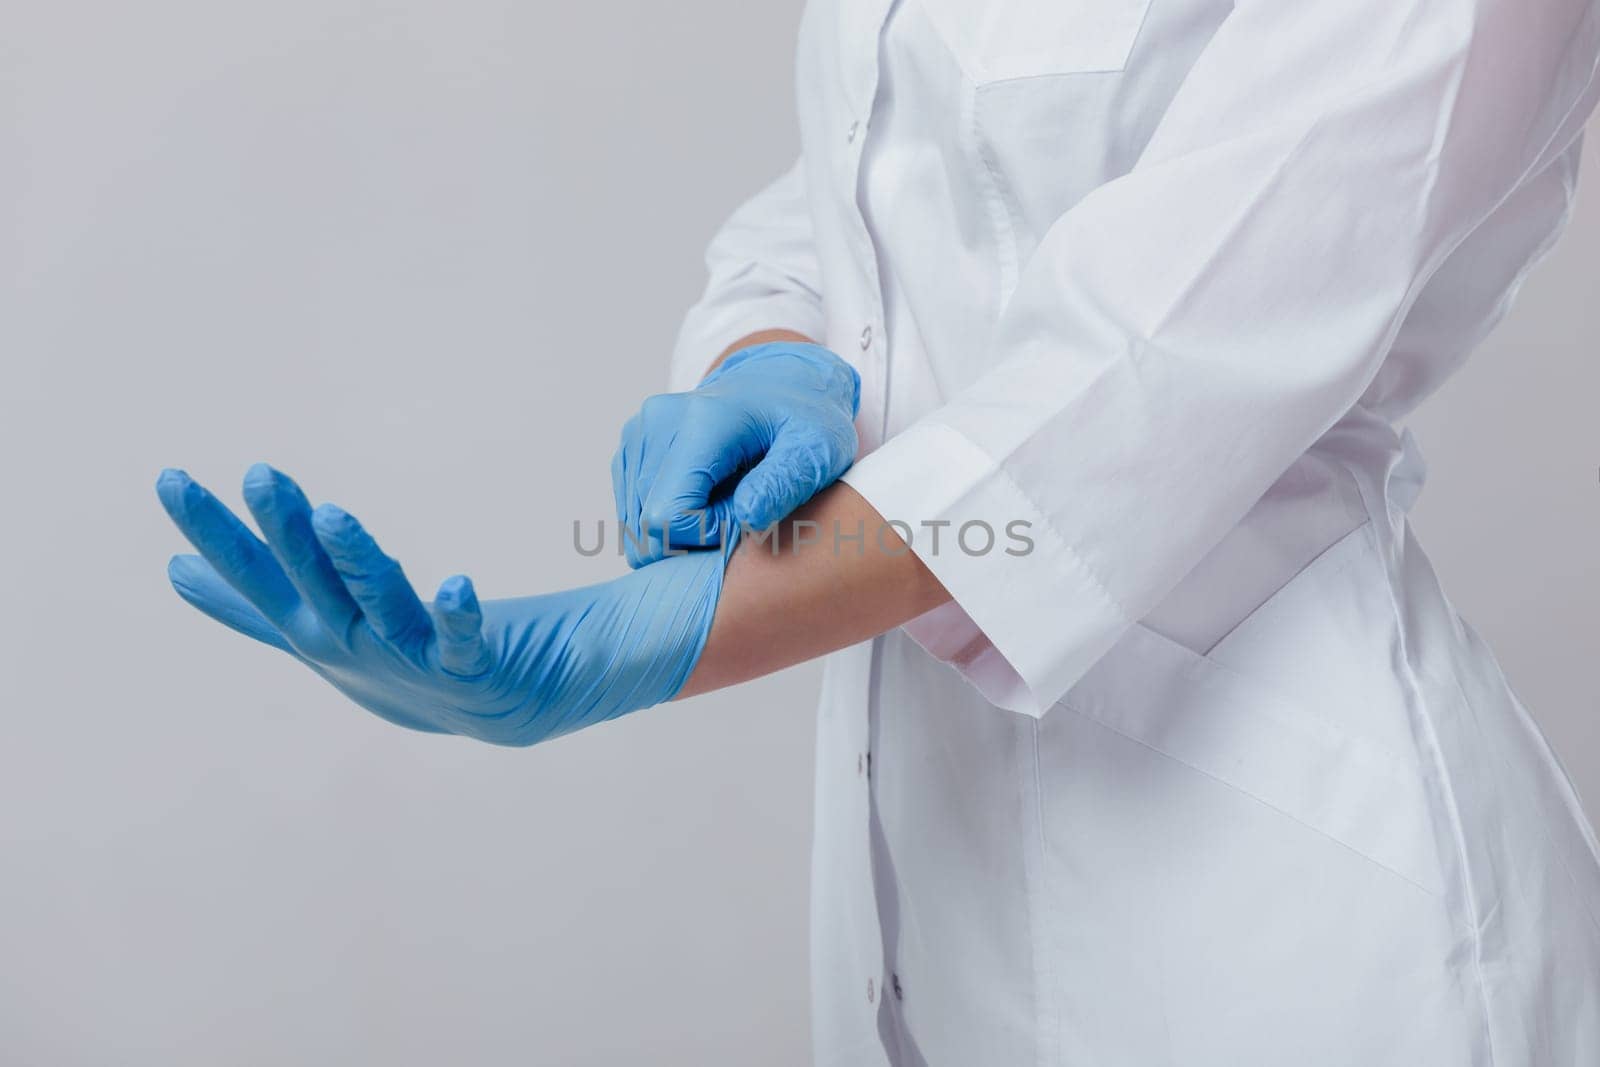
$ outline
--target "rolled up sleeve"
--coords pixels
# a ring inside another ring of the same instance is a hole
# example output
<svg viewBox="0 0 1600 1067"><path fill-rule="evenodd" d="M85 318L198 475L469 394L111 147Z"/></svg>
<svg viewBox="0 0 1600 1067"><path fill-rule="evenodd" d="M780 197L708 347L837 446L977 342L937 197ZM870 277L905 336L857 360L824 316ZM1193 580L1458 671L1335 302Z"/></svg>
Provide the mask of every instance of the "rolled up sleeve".
<svg viewBox="0 0 1600 1067"><path fill-rule="evenodd" d="M1001 706L1040 715L1185 576L1299 456L1357 402L1379 368L1418 292L1448 255L1518 186L1565 150L1594 106L1600 25L1590 0L1240 0L1191 70L1135 168L1089 194L1055 222L1024 269L992 335L991 369L962 393L857 463L846 479L888 519L1028 524L1034 547L1023 555L932 550L922 537L912 546L955 598L954 608L923 624L923 636Z"/></svg>

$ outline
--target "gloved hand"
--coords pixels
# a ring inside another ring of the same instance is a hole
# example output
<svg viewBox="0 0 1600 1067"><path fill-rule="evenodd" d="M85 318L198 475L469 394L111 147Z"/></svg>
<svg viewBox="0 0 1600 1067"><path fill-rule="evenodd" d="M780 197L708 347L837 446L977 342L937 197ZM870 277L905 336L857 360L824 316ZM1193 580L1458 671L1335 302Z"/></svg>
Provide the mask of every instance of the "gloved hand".
<svg viewBox="0 0 1600 1067"><path fill-rule="evenodd" d="M621 444L612 461L612 481L625 555L635 568L662 558L668 547L683 548L723 543L734 524L763 530L786 516L839 477L853 462L858 444L853 421L859 406L860 379L855 370L826 348L813 344L778 342L749 347L731 355L694 391L650 397L623 428Z"/></svg>
<svg viewBox="0 0 1600 1067"><path fill-rule="evenodd" d="M609 582L547 595L479 602L469 578L447 578L431 606L420 601L401 570L352 516L327 504L313 511L293 480L259 464L245 478L245 498L265 537L265 543L215 497L181 471L163 471L157 493L170 516L203 556L175 556L168 569L171 581L182 598L219 622L295 657L357 703L393 723L423 731L459 734L498 744L527 745L668 700L680 689L697 663L711 626L732 539L719 551L677 555Z"/></svg>

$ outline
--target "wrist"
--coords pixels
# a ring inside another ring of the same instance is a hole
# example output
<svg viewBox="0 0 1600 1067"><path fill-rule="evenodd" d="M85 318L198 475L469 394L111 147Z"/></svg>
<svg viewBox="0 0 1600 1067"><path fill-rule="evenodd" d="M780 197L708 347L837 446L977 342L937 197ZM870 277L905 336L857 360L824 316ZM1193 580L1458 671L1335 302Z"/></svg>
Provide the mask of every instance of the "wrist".
<svg viewBox="0 0 1600 1067"><path fill-rule="evenodd" d="M811 373L818 375L818 386L839 398L848 408L851 419L859 412L860 394L860 376L856 369L827 347L810 341L778 340L751 344L730 353L701 382L699 388L705 388L736 374L745 373L762 364L776 361L797 360L807 365Z"/></svg>
<svg viewBox="0 0 1600 1067"><path fill-rule="evenodd" d="M745 335L720 352L716 359L707 367L701 379L703 381L718 369L723 362L741 350L770 342L785 341L806 344L814 343L809 336L789 329L777 328L758 331Z"/></svg>

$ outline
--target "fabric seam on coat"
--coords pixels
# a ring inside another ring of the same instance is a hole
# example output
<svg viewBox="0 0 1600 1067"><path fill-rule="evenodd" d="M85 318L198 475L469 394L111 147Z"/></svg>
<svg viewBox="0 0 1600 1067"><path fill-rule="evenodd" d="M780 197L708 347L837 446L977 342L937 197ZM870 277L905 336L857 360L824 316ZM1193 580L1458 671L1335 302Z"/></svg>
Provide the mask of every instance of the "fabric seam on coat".
<svg viewBox="0 0 1600 1067"><path fill-rule="evenodd" d="M1464 932L1471 938L1473 971L1476 979L1483 1031L1491 1067L1501 1059L1496 1053L1497 1041L1487 982L1484 974L1479 902L1472 874L1473 868L1466 842L1465 828L1456 794L1454 776L1447 765L1440 743L1433 713L1417 675L1405 630L1405 617L1397 601L1394 576L1389 570L1390 556L1377 541L1376 518L1367 488L1357 477L1357 487L1374 522L1368 526L1379 560L1383 562L1384 594L1390 610L1400 657L1398 677L1407 690L1408 705L1420 719L1426 731L1429 749L1428 760L1439 783L1460 868L1457 878L1469 913ZM1381 514L1388 518L1389 511L1385 494ZM1404 543L1395 545L1395 552L1404 552ZM1410 523L1402 517L1402 533Z"/></svg>

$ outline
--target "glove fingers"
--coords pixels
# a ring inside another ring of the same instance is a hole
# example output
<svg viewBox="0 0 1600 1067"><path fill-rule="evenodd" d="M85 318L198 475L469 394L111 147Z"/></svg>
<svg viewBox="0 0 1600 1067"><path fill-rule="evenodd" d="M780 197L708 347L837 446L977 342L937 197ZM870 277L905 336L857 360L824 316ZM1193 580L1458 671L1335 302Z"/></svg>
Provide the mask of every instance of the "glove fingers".
<svg viewBox="0 0 1600 1067"><path fill-rule="evenodd" d="M432 630L428 614L397 561L383 553L373 538L352 515L333 505L321 504L312 513L312 530L330 558L344 585L365 618L379 637L406 652L426 641Z"/></svg>
<svg viewBox="0 0 1600 1067"><path fill-rule="evenodd" d="M221 578L209 564L198 556L174 556L169 565L168 572L174 588L185 601L207 616L242 634L290 654L326 680L326 675L315 664L297 653L282 634ZM367 709L400 727L428 733L448 733L447 729L395 707L373 708Z"/></svg>
<svg viewBox="0 0 1600 1067"><path fill-rule="evenodd" d="M627 474L624 463L624 449L627 432L625 428L624 445L619 447L613 456L611 463L611 476L619 542L626 548L626 538L623 532L627 529L628 519L627 495L628 497Z"/></svg>
<svg viewBox="0 0 1600 1067"><path fill-rule="evenodd" d="M285 637L241 595L225 582L212 566L200 557L191 555L173 556L167 573L175 590L186 602L214 620L243 635L293 655L293 650Z"/></svg>
<svg viewBox="0 0 1600 1067"><path fill-rule="evenodd" d="M171 469L163 471L157 483L158 495L170 518L222 578L279 630L288 631L301 604L300 597L267 546L219 500L184 472Z"/></svg>
<svg viewBox="0 0 1600 1067"><path fill-rule="evenodd" d="M733 509L738 521L753 529L764 529L786 517L837 478L848 465L848 460L839 460L827 449L816 445L791 442L780 436L766 456L740 481L733 494Z"/></svg>
<svg viewBox="0 0 1600 1067"><path fill-rule="evenodd" d="M466 576L453 576L442 584L433 605L437 645L441 668L452 674L469 678L481 675L492 666L493 657L483 634L481 609L472 583Z"/></svg>
<svg viewBox="0 0 1600 1067"><path fill-rule="evenodd" d="M244 497L269 546L290 580L332 633L343 636L361 612L312 529L310 504L298 485L287 476L264 464L255 464L245 476Z"/></svg>
<svg viewBox="0 0 1600 1067"><path fill-rule="evenodd" d="M640 416L635 415L625 423L618 449L612 461L612 481L618 525L619 544L630 567L636 568L651 560L647 542L641 530L641 504L638 494L641 466L645 459L643 430Z"/></svg>
<svg viewBox="0 0 1600 1067"><path fill-rule="evenodd" d="M624 463L626 469L624 506L626 515L622 529L623 545L630 567L638 567L660 558L659 538L652 538L644 517L644 499L653 480L661 458L660 447L653 447L642 426L638 424L626 443Z"/></svg>
<svg viewBox="0 0 1600 1067"><path fill-rule="evenodd" d="M669 445L648 489L642 512L644 522L657 538L664 529L675 547L693 547L719 543L722 532L716 526L717 516L711 506L711 498L717 487L735 474L746 458L736 445L686 435L679 437Z"/></svg>

